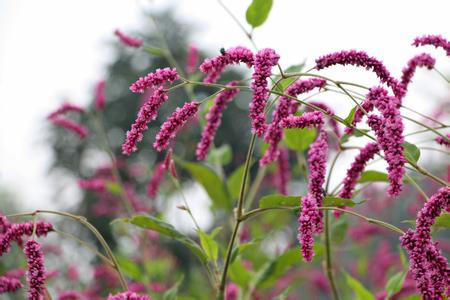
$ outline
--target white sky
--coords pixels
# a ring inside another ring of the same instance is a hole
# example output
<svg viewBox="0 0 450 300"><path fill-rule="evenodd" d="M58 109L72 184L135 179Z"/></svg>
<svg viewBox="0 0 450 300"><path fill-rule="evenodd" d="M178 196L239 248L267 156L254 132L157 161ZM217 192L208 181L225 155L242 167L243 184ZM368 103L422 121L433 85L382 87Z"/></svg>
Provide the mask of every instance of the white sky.
<svg viewBox="0 0 450 300"><path fill-rule="evenodd" d="M116 27L126 31L139 29L143 8L159 8L172 4L179 17L192 21L200 31L196 34L195 43L215 51L221 47L239 45L250 46L240 30L214 0L152 1L125 1L89 0L69 1L47 0L0 0L0 186L6 187L16 193L18 201L33 207L49 204L54 187L46 172L51 157L45 144L45 116L65 98L82 105L91 100L90 93L93 83L103 76L104 68L110 57L105 44L113 39L112 32ZM438 33L450 39L450 25L448 19L449 1L379 1L298 1L274 0L274 6L266 24L256 30L254 37L259 47L273 47L281 56L281 64L286 67L307 58L310 67L315 57L334 51L353 48L363 50L381 59L394 75L398 76L404 63L413 55L424 51L430 53L438 59L437 68L450 75L450 63L442 51L429 48L415 49L409 45L415 36L430 33ZM415 78L420 84L412 85L411 94L407 96L406 104L428 113L437 99L449 99L448 85L434 72L421 70ZM362 71L343 72L339 67L325 73L335 78L352 80L360 83L375 84L375 77ZM251 1L223 0L245 24L245 9ZM339 105L337 112L344 112L351 104Z"/></svg>

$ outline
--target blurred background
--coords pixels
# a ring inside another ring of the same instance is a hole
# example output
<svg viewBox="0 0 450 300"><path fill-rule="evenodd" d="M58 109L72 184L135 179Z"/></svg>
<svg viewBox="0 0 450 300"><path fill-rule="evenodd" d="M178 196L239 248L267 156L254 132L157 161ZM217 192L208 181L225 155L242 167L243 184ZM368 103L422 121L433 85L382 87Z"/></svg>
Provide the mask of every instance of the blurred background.
<svg viewBox="0 0 450 300"><path fill-rule="evenodd" d="M121 176L133 186L127 197L142 203L181 231L193 235L194 229L187 214L174 207L183 201L169 181L162 185L160 195L150 202L146 195L146 186L155 170L155 165L165 157L153 150L151 145L159 126L174 108L191 99L182 88L171 94L171 100L161 111L160 116L145 134L137 152L127 159L121 154L120 147L143 98L130 92L127 87L140 76L169 65L167 59L152 51L124 47L113 34L115 28L144 39L147 47L164 48L163 36L178 63L184 67L189 46L198 47L201 59L218 55L221 49L239 45L253 48L244 33L217 1L186 0L182 1L42 1L0 0L0 210L9 213L39 209L56 209L72 211L85 215L98 227L117 251L129 277L138 282L143 280L126 256L143 245L128 249L127 245L135 240L123 234L123 227L111 232L109 222L121 214L117 200L80 189L77 180L101 176L110 163L110 158L99 143L103 138L89 113L76 120L88 126L92 133L88 139L81 140L50 124L46 119L48 114L67 101L92 110L95 85L100 80L106 80L106 104L101 120L107 141L116 157ZM425 34L439 34L450 38L447 1L435 1L428 6L418 1L401 2L381 1L362 5L360 1L298 1L274 0L273 8L266 23L255 31L253 36L257 47L272 47L281 55L280 64L285 69L293 65L304 65L304 70L310 69L318 56L344 49L364 50L383 61L394 76L399 77L405 64L413 55L427 52L437 59L436 68L443 74L450 74L450 63L444 52L430 47L418 49L410 45L414 37ZM449 123L450 85L436 72L418 68L403 104L424 114L433 115L440 114L442 122ZM250 136L247 116L250 93L241 92L226 113L214 144L232 149L232 156L223 167L227 176L243 163ZM167 272L175 264L182 272L191 270L195 260L176 245L166 242L163 250L148 248L148 257L158 257L164 262L146 267L153 281L165 283L152 287L152 291L163 290L176 281L175 275ZM395 209L384 210L393 202L385 197L385 185L375 186L364 192L363 197L378 199L364 209L387 220L412 219L418 208L416 195L409 187L402 195L405 201L396 203ZM181 171L184 182L182 190L188 198L201 228L207 231L228 221L224 216L208 209L210 199L204 189ZM247 229L254 238L266 235L261 225L271 225L271 240L262 244L272 258L295 240L295 227L282 227L296 216L286 214L283 222L273 216ZM332 78L372 86L378 83L375 75L362 69L333 67L320 73ZM194 160L195 145L200 135L200 126L194 121L178 138L174 153L186 160ZM363 242L358 251L377 249L378 253L398 262L398 255L392 253L397 240L390 236L388 244L375 240L370 243L365 240L367 232L361 227L361 232L353 231L351 240ZM442 177L446 177L450 161L447 153L423 149L419 163ZM92 253L70 251L77 243L69 241L61 245L65 263L64 272L68 272L72 260L84 261L78 267L82 270L90 270L89 263L96 261ZM354 104L336 93L324 93L313 99L329 104L339 116L345 118ZM339 159L331 180L331 186L338 184L357 151L346 151ZM223 1L246 28L245 13L250 1ZM289 195L304 194L305 186L299 170L293 168L293 180L289 186ZM371 259L367 254L356 263L343 254L353 273L364 274ZM223 82L248 77L250 73L246 67L232 67L223 76ZM434 144L432 134L408 136L407 141L425 147L440 148ZM311 268L317 289L307 292L327 300L327 294L319 290L329 288L323 278ZM364 282L375 289L381 289L387 280L381 266L374 277ZM194 95L201 99L212 93L208 88L195 88ZM337 233L347 232L348 225L346 220L334 224ZM260 284L264 288L271 288L279 277L268 277ZM406 134L422 129L417 124L406 122ZM437 188L432 182L424 182L422 186L431 193ZM371 169L385 170L385 163L381 161L371 165ZM344 253L355 248L343 243L338 250ZM201 278L192 273L191 286L201 283ZM273 191L275 187L268 184L258 195ZM73 233L86 237L86 233L77 227ZM252 262L255 271L265 258ZM72 223L63 223L60 228L74 228ZM64 282L60 288L78 288ZM92 277L80 280L87 286ZM409 115L421 121L421 117L405 111ZM201 80L200 74L193 74L191 78ZM58 256L54 256L53 265L58 265ZM149 236L148 241L157 241L157 237ZM303 273L294 279L302 281ZM95 269L97 275L105 270ZM336 243L341 243L343 238L338 237ZM98 292L99 287L89 287Z"/></svg>

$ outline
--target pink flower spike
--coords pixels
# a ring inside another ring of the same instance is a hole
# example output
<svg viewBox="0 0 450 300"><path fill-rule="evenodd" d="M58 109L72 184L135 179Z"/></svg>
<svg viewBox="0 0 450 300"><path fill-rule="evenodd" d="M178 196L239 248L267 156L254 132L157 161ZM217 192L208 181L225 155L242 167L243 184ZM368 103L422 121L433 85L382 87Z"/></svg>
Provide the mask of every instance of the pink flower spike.
<svg viewBox="0 0 450 300"><path fill-rule="evenodd" d="M161 151L167 148L172 140L176 137L176 133L186 124L188 120L194 116L197 113L200 103L196 102L188 102L181 108L177 108L167 120L163 123L159 132L153 145L157 151Z"/></svg>
<svg viewBox="0 0 450 300"><path fill-rule="evenodd" d="M156 118L158 110L168 99L167 93L163 87L159 87L153 92L147 100L141 107L138 113L137 117L135 121L132 125L130 130L126 133L126 139L122 146L122 150L123 154L128 155L137 150L137 144L142 141L143 136L143 132L148 129L148 123Z"/></svg>
<svg viewBox="0 0 450 300"><path fill-rule="evenodd" d="M195 73L199 58L199 53L198 48L193 45L190 45L188 49L186 64L186 70L187 74L191 74Z"/></svg>
<svg viewBox="0 0 450 300"><path fill-rule="evenodd" d="M23 286L19 279L11 277L4 276L0 276L0 294L5 293L12 293L23 287Z"/></svg>
<svg viewBox="0 0 450 300"><path fill-rule="evenodd" d="M276 183L278 190L281 194L286 195L288 194L288 184L290 180L289 159L289 151L287 148L283 148L281 149L280 150L280 154L277 161L278 163L277 168L276 179Z"/></svg>
<svg viewBox="0 0 450 300"><path fill-rule="evenodd" d="M100 110L104 108L105 104L105 81L100 81L96 84L95 88L95 92L94 107L96 110Z"/></svg>
<svg viewBox="0 0 450 300"><path fill-rule="evenodd" d="M447 147L450 147L450 133L449 133L447 134L446 135L446 140L444 137L440 136L436 137L435 141L439 144Z"/></svg>
<svg viewBox="0 0 450 300"><path fill-rule="evenodd" d="M330 116L333 116L334 114L334 113L333 109L324 103L320 102L312 101L308 103L311 104L322 109L323 110ZM330 123L334 133L339 139L341 136L341 134L338 125L337 121L331 118L330 119Z"/></svg>
<svg viewBox="0 0 450 300"><path fill-rule="evenodd" d="M82 107L69 103L63 103L59 108L51 113L47 116L47 119L51 120L51 119L63 114L68 113L66 112L84 113L85 111Z"/></svg>
<svg viewBox="0 0 450 300"><path fill-rule="evenodd" d="M318 111L315 111L311 112L307 112L300 116L290 116L285 118L281 120L280 125L282 128L286 128L290 129L295 128L318 127L322 126L324 122L322 113Z"/></svg>
<svg viewBox="0 0 450 300"><path fill-rule="evenodd" d="M147 189L147 196L152 199L156 197L157 193L158 190L165 173L166 173L168 169L168 165L166 169L166 166L164 162L163 163L159 163L155 166L154 171L154 172L151 179L148 184Z"/></svg>
<svg viewBox="0 0 450 300"><path fill-rule="evenodd" d="M147 74L146 76L140 78L132 84L130 86L130 90L134 93L144 93L146 89L157 87L163 85L167 82L173 82L179 79L179 76L175 68L165 68L163 69L157 69L155 72Z"/></svg>
<svg viewBox="0 0 450 300"><path fill-rule="evenodd" d="M214 101L214 105L210 109L206 117L207 122L202 132L201 139L197 145L196 154L198 160L204 160L213 141L218 128L220 125L223 111L227 106L233 99L239 91L239 89L225 89L218 94ZM229 87L233 87L237 85L237 81L233 81L228 84Z"/></svg>
<svg viewBox="0 0 450 300"><path fill-rule="evenodd" d="M412 45L417 47L420 46L431 45L435 47L436 48L442 48L446 51L446 55L450 57L450 42L448 41L440 35L425 35L420 37L416 37L413 42Z"/></svg>
<svg viewBox="0 0 450 300"><path fill-rule="evenodd" d="M119 39L122 43L123 44L130 47L137 48L141 47L144 41L140 38L130 36L125 34L118 29L117 28L114 32L114 33Z"/></svg>
<svg viewBox="0 0 450 300"><path fill-rule="evenodd" d="M53 124L61 127L66 129L71 132L72 132L77 135L82 139L83 139L88 136L89 132L87 128L76 122L71 120L64 117L57 116L50 119L50 120Z"/></svg>
<svg viewBox="0 0 450 300"><path fill-rule="evenodd" d="M25 245L24 252L27 258L28 272L27 270L28 293L28 300L38 300L42 299L45 294L45 279L44 256L40 244L33 240L28 240Z"/></svg>
<svg viewBox="0 0 450 300"><path fill-rule="evenodd" d="M265 116L264 111L269 94L267 84L267 79L271 74L272 67L276 65L280 57L273 49L266 48L261 50L255 55L254 70L252 77L253 80L251 86L253 93L252 101L250 104L249 115L252 122L252 132L259 137L263 136L266 130Z"/></svg>
<svg viewBox="0 0 450 300"><path fill-rule="evenodd" d="M253 66L254 62L254 56L252 52L248 49L244 47L239 46L230 48L222 52L222 54L216 57L207 59L198 67L206 76L203 81L206 83L212 83L216 82L227 65L242 63L245 63L249 68Z"/></svg>
<svg viewBox="0 0 450 300"><path fill-rule="evenodd" d="M238 286L234 283L228 283L225 290L225 300L237 300L238 296Z"/></svg>
<svg viewBox="0 0 450 300"><path fill-rule="evenodd" d="M301 246L301 251L303 258L307 261L311 261L314 255L313 248L314 241L313 237L314 229L314 221L320 217L318 207L316 202L314 198L308 193L301 201L301 209L300 214L298 220L299 225L298 230L298 239Z"/></svg>
<svg viewBox="0 0 450 300"><path fill-rule="evenodd" d="M90 179L79 179L78 181L78 185L81 189L98 192L104 192L106 189L106 185L104 180L102 179L97 178L94 178Z"/></svg>
<svg viewBox="0 0 450 300"><path fill-rule="evenodd" d="M107 300L151 300L151 298L149 296L145 295L140 295L136 293L129 291L128 291L114 295L109 294L109 295L107 298Z"/></svg>

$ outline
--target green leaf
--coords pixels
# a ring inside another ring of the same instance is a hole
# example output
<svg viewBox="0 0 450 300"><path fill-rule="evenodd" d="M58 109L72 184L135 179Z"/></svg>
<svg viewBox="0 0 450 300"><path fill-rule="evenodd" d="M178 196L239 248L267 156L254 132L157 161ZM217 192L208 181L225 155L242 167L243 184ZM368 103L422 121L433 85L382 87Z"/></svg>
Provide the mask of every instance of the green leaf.
<svg viewBox="0 0 450 300"><path fill-rule="evenodd" d="M282 254L281 255L265 265L262 269L261 273L257 276L256 281L256 286L262 289L267 288L274 284L287 270L302 262L302 259L298 249L294 248L287 251Z"/></svg>
<svg viewBox="0 0 450 300"><path fill-rule="evenodd" d="M218 255L218 246L214 239L209 235L202 231L198 231L198 232L200 239L200 243L209 260L212 261L217 261Z"/></svg>
<svg viewBox="0 0 450 300"><path fill-rule="evenodd" d="M117 220L129 223L144 229L147 229L155 231L174 239L180 242L190 249L202 262L206 262L208 257L203 251L201 247L194 241L188 237L184 235L178 231L171 225L159 219L152 216L136 215L131 218L127 218L117 219Z"/></svg>
<svg viewBox="0 0 450 300"><path fill-rule="evenodd" d="M402 271L397 273L390 278L386 284L385 289L387 293L387 298L388 300L392 296L400 291L402 287L407 274L407 271Z"/></svg>
<svg viewBox="0 0 450 300"><path fill-rule="evenodd" d="M351 276L347 273L345 273L346 279L346 281L349 287L355 292L356 300L375 300L375 299L374 295L370 292L356 279Z"/></svg>
<svg viewBox="0 0 450 300"><path fill-rule="evenodd" d="M262 208L268 208L278 206L299 206L301 201L301 197L299 196L288 196L279 194L276 194L272 195L268 195L261 198L259 202L259 207Z"/></svg>
<svg viewBox="0 0 450 300"><path fill-rule="evenodd" d="M179 162L180 166L188 171L191 175L198 182L204 187L212 202L214 207L219 208L226 208L231 209L231 204L229 200L223 183L219 176L210 168L202 164L198 163L187 162L177 158L177 162Z"/></svg>
<svg viewBox="0 0 450 300"><path fill-rule="evenodd" d="M358 129L360 130L355 130L354 132L354 136L357 137L361 137L365 135L362 133L367 133L371 130L367 129Z"/></svg>
<svg viewBox="0 0 450 300"><path fill-rule="evenodd" d="M346 235L349 226L347 220L344 216L342 216L338 219L333 221L331 232L331 238L334 243L339 244L343 241Z"/></svg>
<svg viewBox="0 0 450 300"><path fill-rule="evenodd" d="M254 241L250 242L241 244L237 247L234 248L232 252L230 263L234 263L232 262L241 254L248 250L253 248L259 244L259 241Z"/></svg>
<svg viewBox="0 0 450 300"><path fill-rule="evenodd" d="M176 282L174 286L173 286L163 294L163 300L174 300L178 298L177 296L179 287L183 281L184 280L184 276L180 276L182 277Z"/></svg>
<svg viewBox="0 0 450 300"><path fill-rule="evenodd" d="M119 265L121 270L123 271L126 276L131 278L136 281L140 281L141 279L141 273L140 269L138 265L132 261L122 256L116 256Z"/></svg>
<svg viewBox="0 0 450 300"><path fill-rule="evenodd" d="M165 51L163 49L155 47L145 47L144 50L150 54L154 55L155 56L164 57L165 55Z"/></svg>
<svg viewBox="0 0 450 300"><path fill-rule="evenodd" d="M282 76L276 76L274 81L279 83L276 87L276 88L279 92L283 93L287 87L291 85L292 83L298 79L298 77L293 76L280 80ZM304 62L300 64L293 65L284 70L283 69L283 73L296 73L301 72L305 65L305 62Z"/></svg>
<svg viewBox="0 0 450 300"><path fill-rule="evenodd" d="M356 110L357 110L358 106L354 106L356 107L353 107L351 111L350 111L348 115L344 120L345 123L347 124L351 124L353 122Z"/></svg>
<svg viewBox="0 0 450 300"><path fill-rule="evenodd" d="M352 207L360 203L355 202L351 199L335 197L327 196L325 197L324 198L324 205L327 206L345 206Z"/></svg>
<svg viewBox="0 0 450 300"><path fill-rule="evenodd" d="M435 228L450 228L450 213L444 213L442 214L436 218L435 222L433 226Z"/></svg>
<svg viewBox="0 0 450 300"><path fill-rule="evenodd" d="M286 300L291 290L291 287L286 288L281 294L280 294L274 298L272 299L275 300Z"/></svg>
<svg viewBox="0 0 450 300"><path fill-rule="evenodd" d="M231 162L232 158L232 151L230 145L226 144L224 145L223 145L218 148L212 149L209 153L207 159L209 162L219 164L223 166L228 164Z"/></svg>
<svg viewBox="0 0 450 300"><path fill-rule="evenodd" d="M388 175L385 173L373 170L367 170L362 173L360 178L357 183L376 182L388 182Z"/></svg>
<svg viewBox="0 0 450 300"><path fill-rule="evenodd" d="M251 273L245 268L239 260L235 260L230 266L229 270L230 272L230 276L233 282L244 288L248 287L249 282L251 281L252 277Z"/></svg>
<svg viewBox="0 0 450 300"><path fill-rule="evenodd" d="M248 8L246 12L246 19L248 23L249 24L254 28L261 26L266 20L268 16L272 6L272 0L253 0L251 4Z"/></svg>
<svg viewBox="0 0 450 300"><path fill-rule="evenodd" d="M239 195L240 195L240 191L243 178L245 169L245 165L244 164L239 167L231 174L227 180L227 186L229 193L233 200L238 199ZM246 189L248 189L249 183L248 179L247 181L247 185Z"/></svg>
<svg viewBox="0 0 450 300"><path fill-rule="evenodd" d="M407 142L404 142L403 144L404 150L404 154L407 159L416 163L419 160L420 156L420 151L417 146Z"/></svg>
<svg viewBox="0 0 450 300"><path fill-rule="evenodd" d="M287 146L292 150L299 151L305 151L309 146L315 139L316 135L316 128L310 129L306 128L300 129L284 129L284 141Z"/></svg>
<svg viewBox="0 0 450 300"><path fill-rule="evenodd" d="M116 182L110 181L106 181L106 190L113 195L118 196L120 196L122 193L122 189L121 185Z"/></svg>

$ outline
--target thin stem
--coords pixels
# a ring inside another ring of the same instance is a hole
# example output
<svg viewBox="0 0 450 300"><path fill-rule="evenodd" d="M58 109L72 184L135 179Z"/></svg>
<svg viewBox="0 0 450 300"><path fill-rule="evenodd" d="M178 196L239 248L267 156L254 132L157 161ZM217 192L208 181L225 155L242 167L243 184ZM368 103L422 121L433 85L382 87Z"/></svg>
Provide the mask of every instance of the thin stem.
<svg viewBox="0 0 450 300"><path fill-rule="evenodd" d="M325 263L326 273L332 290L333 298L335 300L339 300L339 296L334 278L332 258L331 251L332 253L330 241L329 216L330 211L326 211L324 216L325 220L324 228L325 232L325 246L326 258Z"/></svg>
<svg viewBox="0 0 450 300"><path fill-rule="evenodd" d="M328 175L328 176L326 180L326 184L325 191L327 195L328 193L328 192L330 181L331 175L337 161L339 157L343 150L339 149L334 158L332 161Z"/></svg>
<svg viewBox="0 0 450 300"><path fill-rule="evenodd" d="M190 207L184 194L182 191L180 183L178 179L171 175L170 176L170 177L177 190L180 194L182 197L186 210L187 211L197 230L199 231L201 230L199 225L198 224L191 211Z"/></svg>
<svg viewBox="0 0 450 300"><path fill-rule="evenodd" d="M414 185L414 186L417 190L424 198L427 203L429 199L427 195L425 192L417 183L412 177L405 173L406 180L407 179L408 179L410 183Z"/></svg>
<svg viewBox="0 0 450 300"><path fill-rule="evenodd" d="M262 166L264 167L259 167L255 178L249 190L247 197L247 201L245 206L246 210L250 208L255 198L259 188L265 175L267 170L266 166Z"/></svg>

